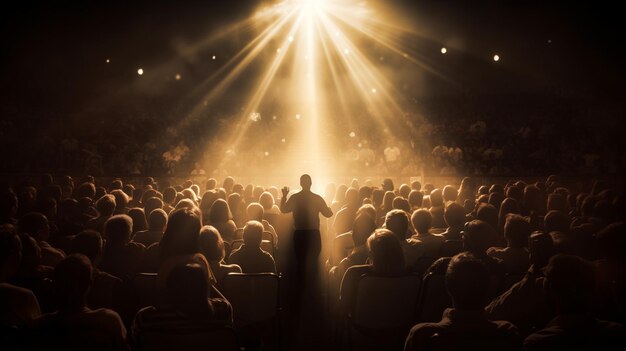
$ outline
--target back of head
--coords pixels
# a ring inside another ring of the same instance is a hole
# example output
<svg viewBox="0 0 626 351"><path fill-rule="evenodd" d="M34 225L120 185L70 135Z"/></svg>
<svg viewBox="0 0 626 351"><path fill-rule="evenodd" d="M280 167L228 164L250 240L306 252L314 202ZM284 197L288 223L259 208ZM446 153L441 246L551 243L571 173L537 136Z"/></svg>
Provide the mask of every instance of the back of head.
<svg viewBox="0 0 626 351"><path fill-rule="evenodd" d="M498 210L493 206L487 203L488 204L480 204L476 212L476 218L485 222L486 222L494 228L496 228L498 224Z"/></svg>
<svg viewBox="0 0 626 351"><path fill-rule="evenodd" d="M373 233L376 228L375 219L367 214L363 213L356 216L353 224L352 237L355 247L365 245L368 237Z"/></svg>
<svg viewBox="0 0 626 351"><path fill-rule="evenodd" d="M462 310L482 310L487 302L489 286L490 286L490 274L482 261L469 253L462 253L453 257L449 264L446 272L445 281L447 291L453 301L454 308Z"/></svg>
<svg viewBox="0 0 626 351"><path fill-rule="evenodd" d="M493 192L489 194L488 203L493 206L497 209L499 209L503 200L504 200L504 196L502 193L498 192Z"/></svg>
<svg viewBox="0 0 626 351"><path fill-rule="evenodd" d="M408 199L408 196L411 191L411 190L410 186L406 184L402 184L399 188L399 195L402 197L406 199Z"/></svg>
<svg viewBox="0 0 626 351"><path fill-rule="evenodd" d="M361 205L361 200L359 196L358 190L355 188L349 187L346 191L345 199L347 207L351 208L355 210Z"/></svg>
<svg viewBox="0 0 626 351"><path fill-rule="evenodd" d="M458 195L458 191L455 186L450 185L446 185L443 189L442 191L443 201L445 202L452 201L456 201Z"/></svg>
<svg viewBox="0 0 626 351"><path fill-rule="evenodd" d="M107 241L107 245L112 245L116 246L126 244L130 239L133 225L133 221L131 217L127 215L115 215L106 220L104 227L104 235Z"/></svg>
<svg viewBox="0 0 626 351"><path fill-rule="evenodd" d="M419 209L414 211L411 217L411 221L415 229L418 233L423 234L427 234L432 225L432 214L428 210L424 209Z"/></svg>
<svg viewBox="0 0 626 351"><path fill-rule="evenodd" d="M522 216L513 214L508 214L504 228L504 235L510 247L517 248L526 247L528 244L528 240L531 233L531 227L528 221Z"/></svg>
<svg viewBox="0 0 626 351"><path fill-rule="evenodd" d="M274 198L271 193L267 192L264 192L260 195L259 202L263 207L264 211L268 211L271 210L274 205Z"/></svg>
<svg viewBox="0 0 626 351"><path fill-rule="evenodd" d="M86 182L79 185L79 186L75 191L74 197L77 198L88 197L93 199L96 193L96 188L94 184L92 183Z"/></svg>
<svg viewBox="0 0 626 351"><path fill-rule="evenodd" d="M543 195L541 189L535 185L527 185L524 189L523 201L526 208L533 211L540 211L542 207L543 203Z"/></svg>
<svg viewBox="0 0 626 351"><path fill-rule="evenodd" d="M409 203L407 199L399 196L393 199L392 206L393 209L397 209L405 211L407 213L411 213L411 208Z"/></svg>
<svg viewBox="0 0 626 351"><path fill-rule="evenodd" d="M167 215L165 211L159 208L159 209L152 210L149 214L148 219L148 226L151 231L159 231L163 232L167 223Z"/></svg>
<svg viewBox="0 0 626 351"><path fill-rule="evenodd" d="M246 210L247 214L249 220L262 221L264 214L264 209L262 205L258 203L252 203L247 206Z"/></svg>
<svg viewBox="0 0 626 351"><path fill-rule="evenodd" d="M228 204L225 200L221 199L217 199L211 206L209 210L209 221L213 224L226 222L232 218Z"/></svg>
<svg viewBox="0 0 626 351"><path fill-rule="evenodd" d="M587 312L594 289L595 280L594 269L591 263L577 256L560 254L551 258L546 269L545 274L550 298L553 300L558 314L571 313L583 313Z"/></svg>
<svg viewBox="0 0 626 351"><path fill-rule="evenodd" d="M170 304L180 312L187 316L198 317L205 315L210 310L210 306L207 301L209 289L209 283L207 273L201 265L194 263L188 263L190 264L180 265L172 269L168 276L166 288L167 292L167 299Z"/></svg>
<svg viewBox="0 0 626 351"><path fill-rule="evenodd" d="M406 237L409 221L408 217L405 211L396 209L388 212L385 217L385 228L392 232L396 235L398 239L404 240Z"/></svg>
<svg viewBox="0 0 626 351"><path fill-rule="evenodd" d="M463 206L455 202L451 202L446 206L444 214L444 218L446 223L449 227L461 227L464 225L466 217L465 214L465 210Z"/></svg>
<svg viewBox="0 0 626 351"><path fill-rule="evenodd" d="M147 222L145 213L143 209L142 208L134 207L136 208L132 208L128 211L128 215L132 220L132 233L136 233L138 231L142 231L147 229Z"/></svg>
<svg viewBox="0 0 626 351"><path fill-rule="evenodd" d="M421 208L423 203L423 194L421 191L417 190L412 190L409 194L408 199L409 203L412 208Z"/></svg>
<svg viewBox="0 0 626 351"><path fill-rule="evenodd" d="M556 210L552 210L547 213L544 217L544 228L546 232L558 231L564 233L568 233L570 226L570 220L568 216L564 213Z"/></svg>
<svg viewBox="0 0 626 351"><path fill-rule="evenodd" d="M493 245L496 240L496 233L494 228L486 222L479 220L472 220L466 224L463 234L464 249L469 252L478 257L484 257L488 248Z"/></svg>
<svg viewBox="0 0 626 351"><path fill-rule="evenodd" d="M121 210L127 207L129 202L129 198L127 194L125 193L120 189L115 189L109 193L115 197L116 208L117 210Z"/></svg>
<svg viewBox="0 0 626 351"><path fill-rule="evenodd" d="M103 246L103 242L102 238L98 232L91 230L86 230L79 233L72 239L71 246L71 253L80 254L85 255L94 265L96 261L97 262L102 252Z"/></svg>
<svg viewBox="0 0 626 351"><path fill-rule="evenodd" d="M212 190L216 188L217 184L217 180L214 178L209 178L206 183L206 190Z"/></svg>
<svg viewBox="0 0 626 351"><path fill-rule="evenodd" d="M224 259L225 255L225 251L224 242L218 230L211 226L203 226L200 232L198 240L199 249L208 261L216 261L220 262Z"/></svg>
<svg viewBox="0 0 626 351"><path fill-rule="evenodd" d="M547 211L556 210L565 212L567 210L566 197L561 194L557 193L553 193L548 196L547 205Z"/></svg>
<svg viewBox="0 0 626 351"><path fill-rule="evenodd" d="M114 211L116 207L116 201L114 196L109 194L106 194L98 199L96 202L96 209L97 209L100 216L107 217L113 214Z"/></svg>
<svg viewBox="0 0 626 351"><path fill-rule="evenodd" d="M374 270L378 273L385 274L400 274L404 272L405 268L405 258L398 237L390 231L385 229L378 229L368 238L367 243Z"/></svg>
<svg viewBox="0 0 626 351"><path fill-rule="evenodd" d="M172 212L169 216L167 226L159 245L161 262L171 257L181 255L193 254L199 252L198 243L198 238L201 227L201 222L197 211L186 209L179 209Z"/></svg>
<svg viewBox="0 0 626 351"><path fill-rule="evenodd" d="M382 204L385 193L382 189L374 189L372 192L372 201L374 205L375 206L379 206Z"/></svg>
<svg viewBox="0 0 626 351"><path fill-rule="evenodd" d="M262 240L263 226L260 222L256 221L248 221L244 227L243 234L243 238L245 246L256 247L260 247L261 242Z"/></svg>
<svg viewBox="0 0 626 351"><path fill-rule="evenodd" d="M385 191L392 191L393 193L394 188L394 184L392 179L390 178L385 178L383 181L382 185L382 189Z"/></svg>
<svg viewBox="0 0 626 351"><path fill-rule="evenodd" d="M36 238L38 237L38 233L44 230L48 227L48 221L46 217L42 214L38 212L30 212L21 217L18 223L18 228L20 233L25 233L30 235Z"/></svg>
<svg viewBox="0 0 626 351"><path fill-rule="evenodd" d="M360 207L359 208L356 213L357 216L363 214L370 216L375 222L377 215L377 213L376 208L371 204L365 204Z"/></svg>
<svg viewBox="0 0 626 351"><path fill-rule="evenodd" d="M79 254L71 254L58 263L55 267L54 272L54 283L55 293L57 296L60 309L76 307L81 307L84 303L84 298L92 283L92 266L90 261L85 255Z"/></svg>
<svg viewBox="0 0 626 351"><path fill-rule="evenodd" d="M169 187L163 190L163 201L168 204L170 205L174 205L176 199L177 191L173 187Z"/></svg>
<svg viewBox="0 0 626 351"><path fill-rule="evenodd" d="M430 194L431 207L438 207L443 206L444 202L442 192L442 190L437 188L431 191Z"/></svg>
<svg viewBox="0 0 626 351"><path fill-rule="evenodd" d="M536 231L531 234L528 242L530 259L532 264L536 266L536 268L543 268L547 264L549 260L555 253L553 240L551 235L540 231Z"/></svg>
<svg viewBox="0 0 626 351"><path fill-rule="evenodd" d="M422 186L421 187L421 183L418 181L416 180L411 182L411 189L416 191L420 191Z"/></svg>
<svg viewBox="0 0 626 351"><path fill-rule="evenodd" d="M146 204L145 202L144 212L147 216L148 215L154 210L163 208L163 202L160 198L156 197L152 197L152 198L147 199Z"/></svg>
<svg viewBox="0 0 626 351"><path fill-rule="evenodd" d="M510 213L516 214L520 214L520 210L517 202L518 201L513 198L507 197L502 202L499 210L499 214L498 215L500 220L504 220L506 219L506 215Z"/></svg>
<svg viewBox="0 0 626 351"><path fill-rule="evenodd" d="M310 189L312 185L312 180L309 174L303 174L300 178L300 183L301 187L305 190L310 190Z"/></svg>

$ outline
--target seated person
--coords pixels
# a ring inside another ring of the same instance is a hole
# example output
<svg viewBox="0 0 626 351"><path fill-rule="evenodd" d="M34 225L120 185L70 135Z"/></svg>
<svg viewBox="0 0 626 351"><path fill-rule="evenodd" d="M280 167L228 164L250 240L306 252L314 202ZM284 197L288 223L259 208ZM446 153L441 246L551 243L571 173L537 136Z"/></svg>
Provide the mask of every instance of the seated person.
<svg viewBox="0 0 626 351"><path fill-rule="evenodd" d="M0 327L7 327L22 326L27 324L39 317L41 313L39 305L34 293L30 290L8 283L9 280L13 278L18 271L21 261L21 242L19 236L14 233L13 228L0 228ZM11 225L3 225L3 227Z"/></svg>
<svg viewBox="0 0 626 351"><path fill-rule="evenodd" d="M492 257L501 259L506 273L523 273L527 271L530 265L529 254L527 248L529 237L531 233L531 229L530 225L525 218L519 215L509 214L506 220L504 230L504 234L507 244L506 248L491 247L487 250L487 254Z"/></svg>
<svg viewBox="0 0 626 351"><path fill-rule="evenodd" d="M135 233L132 240L135 242L143 244L146 247L148 247L154 243L159 242L163 235L165 228L167 224L167 215L164 210L159 208L151 211L148 216L148 230L139 231Z"/></svg>
<svg viewBox="0 0 626 351"><path fill-rule="evenodd" d="M444 214L444 219L448 227L446 231L440 234L447 240L462 240L462 232L466 217L465 210L462 205L455 202L451 202L446 206Z"/></svg>
<svg viewBox="0 0 626 351"><path fill-rule="evenodd" d="M47 241L50 236L50 228L48 220L45 215L37 212L26 213L22 218L19 219L18 226L19 231L32 237L37 241L37 245L41 248L41 264L48 266L54 266L64 258L65 254L62 250L52 247Z"/></svg>
<svg viewBox="0 0 626 351"><path fill-rule="evenodd" d="M130 279L138 270L138 266L145 249L144 245L130 241L133 223L131 218L127 215L113 215L104 223L104 237L106 240L101 261L99 267L104 271L123 280Z"/></svg>
<svg viewBox="0 0 626 351"><path fill-rule="evenodd" d="M247 206L246 210L247 214L249 220L253 220L258 221L262 223L264 228L264 231L272 233L274 247L277 247L278 243L278 237L275 229L268 221L264 219L264 210L262 205L258 203L252 203Z"/></svg>
<svg viewBox="0 0 626 351"><path fill-rule="evenodd" d="M168 275L166 286L166 296L162 305L146 307L137 312L132 327L134 340L140 348L143 335L148 332L158 332L164 330L187 333L217 326L232 325L232 308L227 300L210 284L207 273L201 264L193 263L187 263L174 267Z"/></svg>
<svg viewBox="0 0 626 351"><path fill-rule="evenodd" d="M418 234L412 236L412 239L419 240L422 244L424 252L423 257L439 257L441 246L447 239L441 235L435 234L431 234L429 231L433 219L431 214L428 210L422 209L414 211L411 217L411 221L417 233Z"/></svg>
<svg viewBox="0 0 626 351"><path fill-rule="evenodd" d="M340 288L340 294L339 298L342 311L347 314L352 308L353 299L356 294L357 284L361 276L365 274L375 274L387 276L395 276L407 273L407 269L400 241L394 233L387 229L377 229L367 240L367 245L371 260L371 264L353 266L348 269L343 277Z"/></svg>
<svg viewBox="0 0 626 351"><path fill-rule="evenodd" d="M219 289L225 276L229 273L242 273L242 268L235 264L225 264L224 260L225 256L225 249L224 242L219 233L213 226L203 226L199 234L198 242L200 251L206 258L217 282L217 287Z"/></svg>
<svg viewBox="0 0 626 351"><path fill-rule="evenodd" d="M244 226L243 237L244 244L238 249L232 252L229 258L229 263L237 265L241 267L243 273L263 273L265 272L276 273L276 267L273 257L268 253L262 250L260 247L262 239L263 225L257 221L250 221Z"/></svg>
<svg viewBox="0 0 626 351"><path fill-rule="evenodd" d="M490 321L483 310L488 297L490 274L482 261L467 253L462 253L453 257L448 266L445 277L446 289L452 300L453 307L445 310L441 321L437 323L421 323L414 326L407 337L405 345L405 351L425 350L434 343L439 343L447 348L454 349L472 348L480 345L480 349L493 349L502 350L519 349L521 345L521 340L518 336L516 327L511 323L504 321ZM467 345L469 339L478 344Z"/></svg>
<svg viewBox="0 0 626 351"><path fill-rule="evenodd" d="M119 315L115 312L106 308L93 310L87 307L87 294L93 283L92 268L91 263L86 256L79 254L71 254L55 267L54 278L54 285L58 307L58 311L41 316L35 323L32 341L36 346L51 349L75 350L79 349L108 350L129 350L126 340L126 330Z"/></svg>
<svg viewBox="0 0 626 351"><path fill-rule="evenodd" d="M594 318L591 312L591 304L595 285L594 267L588 262L577 256L560 254L551 258L545 272L545 284L551 303L556 315L544 328L528 336L524 342L524 350L573 350L577 349L618 350L626 348L626 327L620 324L605 321Z"/></svg>
<svg viewBox="0 0 626 351"><path fill-rule="evenodd" d="M410 269L415 267L419 259L424 256L425 252L424 244L419 240L417 240L413 237L407 238L407 234L409 227L409 220L408 216L404 211L396 209L389 211L385 217L385 228L389 230L396 235L399 240L404 255L406 267Z"/></svg>

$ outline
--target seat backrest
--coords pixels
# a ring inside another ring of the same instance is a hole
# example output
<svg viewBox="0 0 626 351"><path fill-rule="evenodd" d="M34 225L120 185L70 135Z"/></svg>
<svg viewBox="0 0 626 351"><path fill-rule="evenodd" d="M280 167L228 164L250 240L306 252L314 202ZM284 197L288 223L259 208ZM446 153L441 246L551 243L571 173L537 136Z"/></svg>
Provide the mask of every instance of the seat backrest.
<svg viewBox="0 0 626 351"><path fill-rule="evenodd" d="M383 329L400 327L412 324L415 320L415 310L421 281L418 275L410 275L390 277L385 277L368 275L364 275L359 281L357 286L355 304L352 314L352 323L357 327L372 329Z"/></svg>
<svg viewBox="0 0 626 351"><path fill-rule="evenodd" d="M412 271L419 275L423 275L437 259L438 258L432 257L422 257L417 260L417 261Z"/></svg>
<svg viewBox="0 0 626 351"><path fill-rule="evenodd" d="M451 299L447 293L445 285L445 275L429 273L423 280L418 309L418 322L436 322L440 321L444 310L447 308L452 307L452 303Z"/></svg>
<svg viewBox="0 0 626 351"><path fill-rule="evenodd" d="M463 252L463 241L461 240L447 240L441 245L439 253L440 257L452 257L459 253Z"/></svg>
<svg viewBox="0 0 626 351"><path fill-rule="evenodd" d="M232 305L235 325L242 326L267 321L276 316L278 309L278 301L279 277L273 273L230 273L223 279L223 294Z"/></svg>
<svg viewBox="0 0 626 351"><path fill-rule="evenodd" d="M156 305L158 301L157 284L157 273L136 273L132 280L132 284L137 300L139 307L144 307Z"/></svg>
<svg viewBox="0 0 626 351"><path fill-rule="evenodd" d="M214 327L199 330L195 330L187 332L179 330L164 330L146 331L137 336L137 350L155 351L178 350L184 351L207 350L234 351L239 351L238 343L233 329L225 327Z"/></svg>

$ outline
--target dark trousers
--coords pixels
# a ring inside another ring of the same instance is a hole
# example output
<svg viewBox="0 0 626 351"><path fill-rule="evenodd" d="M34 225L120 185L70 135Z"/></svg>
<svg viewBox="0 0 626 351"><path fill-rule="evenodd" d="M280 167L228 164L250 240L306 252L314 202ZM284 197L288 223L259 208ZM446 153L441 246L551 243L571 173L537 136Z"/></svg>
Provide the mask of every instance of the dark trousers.
<svg viewBox="0 0 626 351"><path fill-rule="evenodd" d="M319 230L294 230L294 248L296 268L296 279L299 289L303 289L305 285L313 283L317 275L318 265L318 259L321 249L321 238Z"/></svg>

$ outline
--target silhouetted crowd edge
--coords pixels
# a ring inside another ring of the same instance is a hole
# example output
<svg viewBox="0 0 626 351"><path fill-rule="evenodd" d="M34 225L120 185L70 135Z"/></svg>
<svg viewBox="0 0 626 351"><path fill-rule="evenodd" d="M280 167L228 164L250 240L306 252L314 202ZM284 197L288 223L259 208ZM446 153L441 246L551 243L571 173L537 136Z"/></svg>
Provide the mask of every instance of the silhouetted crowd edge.
<svg viewBox="0 0 626 351"><path fill-rule="evenodd" d="M198 184L190 180L177 184L148 177L133 183L118 178L107 182L88 176L81 179L43 174L40 180L3 183L0 189L0 346L2 350L43 348L65 350L258 350L262 349L441 350L531 350L624 349L626 345L626 229L622 185L596 181L588 188L574 188L555 175L534 183L514 179L504 184L476 184L476 178L463 178L460 184L425 184L415 181L397 186L388 178L380 186L355 179L349 184L329 184L322 196L324 216L320 222L321 252L316 286L304 285L293 266L293 218L281 212L279 188L240 184L228 176L221 185L213 177ZM293 295L304 288L317 297L305 300L293 299Z"/></svg>

